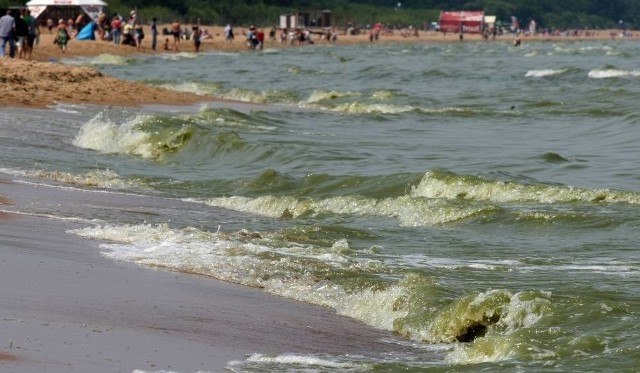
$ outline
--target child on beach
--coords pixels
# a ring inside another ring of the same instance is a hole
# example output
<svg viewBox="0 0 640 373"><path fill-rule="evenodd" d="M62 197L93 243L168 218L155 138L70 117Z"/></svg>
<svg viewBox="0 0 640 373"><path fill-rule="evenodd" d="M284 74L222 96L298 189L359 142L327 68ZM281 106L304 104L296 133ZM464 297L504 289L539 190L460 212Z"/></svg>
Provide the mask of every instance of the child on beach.
<svg viewBox="0 0 640 373"><path fill-rule="evenodd" d="M68 40L69 40L69 34L67 30L67 25L65 25L64 19L60 19L58 23L57 34L54 40L54 43L58 45L64 54L66 52Z"/></svg>
<svg viewBox="0 0 640 373"><path fill-rule="evenodd" d="M200 48L202 32L198 26L193 26L192 29L192 38L196 54L197 53L198 53Z"/></svg>

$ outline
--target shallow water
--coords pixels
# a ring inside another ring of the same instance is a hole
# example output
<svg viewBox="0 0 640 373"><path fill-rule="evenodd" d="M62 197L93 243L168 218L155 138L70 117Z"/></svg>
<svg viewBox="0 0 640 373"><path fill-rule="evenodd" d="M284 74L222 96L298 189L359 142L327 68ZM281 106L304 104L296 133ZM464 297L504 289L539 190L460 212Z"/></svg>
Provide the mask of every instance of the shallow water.
<svg viewBox="0 0 640 373"><path fill-rule="evenodd" d="M155 210L70 208L55 202L4 209L85 221L87 227L69 233L102 240L105 257L202 274L263 289L269 293L326 306L379 329L394 330L417 350L413 355L388 353L383 356L268 355L268 346L245 361L228 363L231 371L420 371L511 371L605 370L634 371L639 363L638 312L640 174L637 168L640 115L637 110L640 53L632 42L527 43L518 49L502 43L402 45L321 46L256 53L221 53L121 58L110 56L71 60L64 63L90 65L116 77L235 100L245 103L135 109L59 105L46 110L4 109L0 111L0 170L19 179L76 188L110 191L116 196L130 193L156 195L190 207ZM219 207L238 213L221 225L197 215L198 205ZM485 333L470 343L456 342L473 327Z"/></svg>

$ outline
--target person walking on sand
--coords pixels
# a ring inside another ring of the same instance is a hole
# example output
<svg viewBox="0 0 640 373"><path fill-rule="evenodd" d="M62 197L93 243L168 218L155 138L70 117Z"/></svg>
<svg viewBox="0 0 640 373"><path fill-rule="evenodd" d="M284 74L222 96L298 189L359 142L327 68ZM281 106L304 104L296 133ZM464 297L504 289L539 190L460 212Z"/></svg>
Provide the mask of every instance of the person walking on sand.
<svg viewBox="0 0 640 373"><path fill-rule="evenodd" d="M171 33L173 36L173 40L174 50L177 51L179 50L179 44L181 31L181 27L180 23L178 19L176 19L171 25Z"/></svg>
<svg viewBox="0 0 640 373"><path fill-rule="evenodd" d="M60 19L58 25L56 37L54 41L60 48L63 53L65 53L67 49L67 44L69 40L70 36L64 21L63 19Z"/></svg>
<svg viewBox="0 0 640 373"><path fill-rule="evenodd" d="M11 11L7 10L6 14L0 18L0 57L5 57L5 52L6 44L9 43L9 57L14 59L15 55L15 39L16 25L14 17L11 15Z"/></svg>

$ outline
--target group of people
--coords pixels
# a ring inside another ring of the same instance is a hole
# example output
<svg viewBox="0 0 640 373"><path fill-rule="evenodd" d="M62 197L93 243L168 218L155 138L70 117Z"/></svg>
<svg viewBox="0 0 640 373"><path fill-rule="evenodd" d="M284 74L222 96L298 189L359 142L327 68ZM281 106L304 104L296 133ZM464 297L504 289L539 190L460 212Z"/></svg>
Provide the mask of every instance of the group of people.
<svg viewBox="0 0 640 373"><path fill-rule="evenodd" d="M114 44L119 45L121 44L133 46L140 50L142 46L142 42L145 37L144 30L141 24L137 19L137 15L135 10L132 10L129 15L129 18L125 21L121 15L117 13L112 17L109 27L110 38ZM157 26L155 26L156 19L154 17L152 25L152 48L155 49L157 41Z"/></svg>
<svg viewBox="0 0 640 373"><path fill-rule="evenodd" d="M6 14L0 17L0 58L6 55L5 49L9 46L9 57L15 58L17 48L17 57L21 59L31 59L33 49L39 34L39 30L35 18L31 16L30 10L22 7L18 15L14 16L10 10L7 10Z"/></svg>

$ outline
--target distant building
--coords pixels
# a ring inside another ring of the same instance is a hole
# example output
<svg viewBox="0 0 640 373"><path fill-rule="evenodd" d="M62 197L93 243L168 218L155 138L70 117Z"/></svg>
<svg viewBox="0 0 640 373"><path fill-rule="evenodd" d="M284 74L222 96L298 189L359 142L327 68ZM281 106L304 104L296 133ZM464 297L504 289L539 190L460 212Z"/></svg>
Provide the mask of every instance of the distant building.
<svg viewBox="0 0 640 373"><path fill-rule="evenodd" d="M280 28L293 29L297 28L320 27L332 27L331 15L332 15L330 10L321 10L323 11L309 12L295 12L293 13L280 15L280 20L279 24Z"/></svg>

